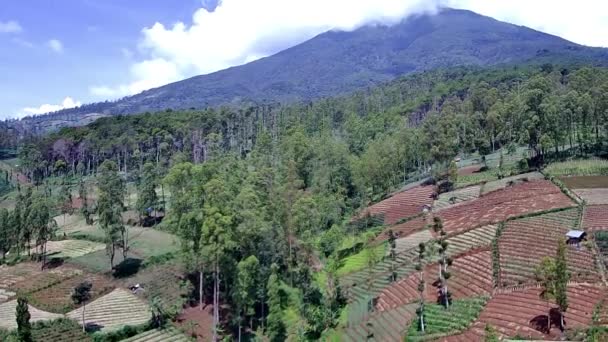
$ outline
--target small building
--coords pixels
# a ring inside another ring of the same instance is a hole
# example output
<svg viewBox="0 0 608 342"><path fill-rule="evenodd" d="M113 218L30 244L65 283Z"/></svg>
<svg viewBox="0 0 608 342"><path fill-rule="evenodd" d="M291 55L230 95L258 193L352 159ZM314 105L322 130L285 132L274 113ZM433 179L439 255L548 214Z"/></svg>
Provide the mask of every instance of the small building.
<svg viewBox="0 0 608 342"><path fill-rule="evenodd" d="M566 235L568 244L573 244L575 245L580 246L580 243L586 239L586 232L579 230L570 230Z"/></svg>

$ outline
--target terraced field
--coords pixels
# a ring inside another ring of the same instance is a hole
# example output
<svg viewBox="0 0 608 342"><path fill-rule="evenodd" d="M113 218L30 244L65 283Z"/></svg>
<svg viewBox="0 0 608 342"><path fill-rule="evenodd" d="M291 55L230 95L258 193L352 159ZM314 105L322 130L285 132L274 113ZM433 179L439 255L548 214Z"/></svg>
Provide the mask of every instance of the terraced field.
<svg viewBox="0 0 608 342"><path fill-rule="evenodd" d="M17 328L16 318L16 314L17 300L12 300L2 304L0 304L0 328L11 330ZM30 322L34 322L47 320L51 320L63 317L62 315L43 311L36 308L30 305L28 305L30 316L31 314Z"/></svg>
<svg viewBox="0 0 608 342"><path fill-rule="evenodd" d="M501 337L513 337L518 336L524 339L545 339L549 338L556 339L560 337L561 333L558 328L559 323L552 320L552 331L548 335L546 331L548 307L555 307L554 303L550 305L540 298L541 289L537 287L530 287L496 294L487 304L481 313L478 320L464 333L448 337L441 340L450 342L469 341L482 341L485 334L484 329L487 323L492 325ZM566 328L583 328L590 325L595 307L604 297L605 288L598 285L575 284L569 286L567 294L569 303L569 307L565 315Z"/></svg>
<svg viewBox="0 0 608 342"><path fill-rule="evenodd" d="M428 223L426 218L423 216L419 216L405 222L391 226L385 229L382 233L377 236L376 242L380 242L388 240L388 231L391 230L395 234L397 238L405 238L412 234L420 231L426 228Z"/></svg>
<svg viewBox="0 0 608 342"><path fill-rule="evenodd" d="M433 205L433 211L436 212L445 209L449 208L459 203L465 202L479 198L481 191L481 185L476 185L440 194L438 198Z"/></svg>
<svg viewBox="0 0 608 342"><path fill-rule="evenodd" d="M587 205L608 205L608 188L597 188L595 189L573 189L573 192L578 196L585 201Z"/></svg>
<svg viewBox="0 0 608 342"><path fill-rule="evenodd" d="M126 289L116 289L110 293L86 305L86 320L87 326L93 326L100 329L102 332L106 332L118 329L126 325L134 326L146 323L151 318L150 307ZM66 316L80 322L82 315L82 307L66 314Z"/></svg>
<svg viewBox="0 0 608 342"><path fill-rule="evenodd" d="M579 213L577 208L563 211L506 222L505 228L499 240L500 268L499 285L504 286L511 286L535 281L535 269L540 263L543 257L547 256L554 257L556 252L559 239L564 237L569 230L576 228ZM574 246L568 246L567 253L567 261L572 280L583 281L597 281L599 277L592 252L585 247L578 249Z"/></svg>
<svg viewBox="0 0 608 342"><path fill-rule="evenodd" d="M402 341L408 326L412 320L416 318L416 312L417 304L412 304L399 307L398 309L376 314L370 317L369 321L370 325L363 323L351 326L342 331L341 341L353 341L351 342L367 341L369 336L374 341Z"/></svg>
<svg viewBox="0 0 608 342"><path fill-rule="evenodd" d="M61 240L59 241L49 241L47 244L47 254L49 257L64 258L73 258L97 251L105 250L105 245L101 243L94 242L82 240Z"/></svg>
<svg viewBox="0 0 608 342"><path fill-rule="evenodd" d="M114 282L110 279L102 275L89 273L85 273L66 280L57 284L32 293L29 298L31 304L48 311L60 313L66 313L76 308L72 301L71 296L74 288L79 284L85 281L90 281L93 285L91 292L91 299L94 300L112 291L115 287Z"/></svg>
<svg viewBox="0 0 608 342"><path fill-rule="evenodd" d="M441 217L443 221L444 230L449 234L466 230L483 225L494 224L516 216L553 209L575 206L574 204L559 188L549 181L543 180L537 180L520 184L490 193L477 199L440 211L434 215Z"/></svg>
<svg viewBox="0 0 608 342"><path fill-rule="evenodd" d="M492 181L486 183L481 186L481 195L485 195L491 192L502 189L519 184L534 180L543 180L545 176L538 172L529 172L531 173L526 173L508 177Z"/></svg>
<svg viewBox="0 0 608 342"><path fill-rule="evenodd" d="M136 335L130 338L122 341L125 342L176 342L185 342L192 341L178 330L174 328L167 328L165 329L158 329L150 330L146 332Z"/></svg>
<svg viewBox="0 0 608 342"><path fill-rule="evenodd" d="M389 276L390 272L390 261L386 259L374 267L371 274L366 270L353 273L341 278L341 283L344 287L347 295L351 302L349 305L349 321L357 323L364 319L367 314L368 301L379 293L391 284ZM470 250L485 247L489 247L496 231L496 226L484 226L447 239L449 243L448 251L448 255L453 257L466 252ZM417 262L417 252L416 247L398 254L396 267L398 279L406 278L415 272L415 266Z"/></svg>
<svg viewBox="0 0 608 342"><path fill-rule="evenodd" d="M395 249L397 253L401 253L416 247L422 242L425 243L428 241L433 239L433 235L429 229L426 230L414 233L404 238L400 238L395 241L396 245ZM387 250L388 253L390 250Z"/></svg>
<svg viewBox="0 0 608 342"><path fill-rule="evenodd" d="M52 321L40 321L32 326L32 333L33 341L38 342L83 342L92 341L91 336L82 331L82 327L76 322L72 320L64 318L60 318Z"/></svg>
<svg viewBox="0 0 608 342"><path fill-rule="evenodd" d="M452 293L452 298L459 299L470 297L488 296L492 290L492 260L490 251L479 251L454 259L453 264L450 268L451 277L448 282L449 291ZM377 311L385 311L392 310L402 305L412 303L419 299L418 285L419 283L419 272L415 272L406 278L392 284L386 288L379 294L376 307ZM436 302L438 297L438 288L432 285L438 280L438 264L427 265L424 273L425 285L425 301L432 303Z"/></svg>
<svg viewBox="0 0 608 342"><path fill-rule="evenodd" d="M373 218L377 218L381 220L380 224L395 225L399 220L414 216L421 213L425 205L430 207L433 201L432 196L434 190L434 186L418 186L413 188L397 193L390 197L367 208L359 214L359 218L363 218L369 215Z"/></svg>
<svg viewBox="0 0 608 342"><path fill-rule="evenodd" d="M67 266L62 266L51 269L40 270L40 264L34 263L21 263L15 266L0 266L0 288L5 291L16 292L26 294L34 292L78 275L82 273L82 270Z"/></svg>
<svg viewBox="0 0 608 342"><path fill-rule="evenodd" d="M583 229L589 232L600 230L608 230L608 205L598 205L596 206L589 206L585 207L582 221Z"/></svg>
<svg viewBox="0 0 608 342"><path fill-rule="evenodd" d="M487 299L478 297L459 300L455 300L447 311L442 305L435 304L427 305L425 311L426 329L423 335L417 329L417 325L413 323L410 327L406 339L408 341L421 341L434 340L442 336L455 333L460 332L466 329L477 319L487 300Z"/></svg>
<svg viewBox="0 0 608 342"><path fill-rule="evenodd" d="M0 303L6 302L7 301L11 298L17 294L15 292L7 291L9 290L0 289Z"/></svg>

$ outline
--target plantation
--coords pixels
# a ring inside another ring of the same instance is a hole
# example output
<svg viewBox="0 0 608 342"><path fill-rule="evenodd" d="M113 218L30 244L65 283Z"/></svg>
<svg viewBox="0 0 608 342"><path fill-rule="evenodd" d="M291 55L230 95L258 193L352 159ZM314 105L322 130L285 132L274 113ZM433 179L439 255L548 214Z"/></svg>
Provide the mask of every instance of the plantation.
<svg viewBox="0 0 608 342"><path fill-rule="evenodd" d="M414 218L410 219L405 222L394 225L389 227L385 229L377 236L376 241L379 242L388 240L389 235L387 231L391 230L397 239L402 239L408 237L410 234L419 233L427 228L427 219L423 216L419 216Z"/></svg>
<svg viewBox="0 0 608 342"><path fill-rule="evenodd" d="M448 337L445 341L453 342L465 340L470 341L482 340L485 335L484 328L488 324L495 328L499 336L510 337L518 336L522 339L555 339L561 336L557 322L553 321L550 333L546 335L547 319L547 313L555 305L541 299L540 295L541 289L537 287L529 287L521 289L509 289L495 293L487 303L475 323L464 333ZM565 314L566 328L573 329L590 326L594 309L604 296L605 289L600 286L581 284L568 285L567 293L569 300L569 307Z"/></svg>
<svg viewBox="0 0 608 342"><path fill-rule="evenodd" d="M537 172L531 172L518 175L507 177L493 181L487 182L481 185L481 196L485 195L491 192L531 181L544 179L544 177L541 173Z"/></svg>
<svg viewBox="0 0 608 342"><path fill-rule="evenodd" d="M384 312L371 316L368 322L352 325L345 329L341 333L341 340L354 342L361 341L365 341L369 339L380 341L403 341L403 337L411 321L416 318L416 304L400 306L395 310Z"/></svg>
<svg viewBox="0 0 608 342"><path fill-rule="evenodd" d="M86 322L88 326L94 327L94 330L98 330L105 332L119 329L127 325L136 326L146 323L150 320L151 315L149 306L127 290L123 289L116 289L110 293L99 298L86 305ZM73 319L80 322L82 318L82 307L66 314L66 317Z"/></svg>
<svg viewBox="0 0 608 342"><path fill-rule="evenodd" d="M16 317L17 300L12 300L2 304L0 304L0 328L11 330L17 328ZM62 315L48 312L40 310L30 305L28 305L29 312L31 316L30 322L35 322L48 320L52 320L63 317Z"/></svg>
<svg viewBox="0 0 608 342"><path fill-rule="evenodd" d="M585 207L583 217L582 223L583 227L586 231L591 232L597 230L608 230L608 205L598 205L596 206L589 206Z"/></svg>
<svg viewBox="0 0 608 342"><path fill-rule="evenodd" d="M572 189L585 189L604 188L608 188L608 176L569 176L567 177L560 177L559 179L567 186Z"/></svg>
<svg viewBox="0 0 608 342"><path fill-rule="evenodd" d="M464 330L477 319L487 300L486 298L473 298L469 299L455 300L448 309L438 304L431 304L426 306L425 316L426 322L426 330L424 334L418 331L417 324L412 324L409 329L406 337L407 341L416 341L433 340L441 336L445 336L450 334L457 333Z"/></svg>
<svg viewBox="0 0 608 342"><path fill-rule="evenodd" d="M446 209L459 203L465 202L479 198L481 191L481 186L475 185L440 194L437 200L433 204L433 211L437 212L441 210Z"/></svg>
<svg viewBox="0 0 608 342"><path fill-rule="evenodd" d="M559 239L563 239L568 231L576 228L579 215L577 208L516 220L507 222L498 243L500 258L500 268L499 285L504 286L518 285L535 281L535 269L540 263L542 258L547 256L554 257ZM567 246L567 264L572 280L594 282L598 280L599 276L596 269L592 251L585 247Z"/></svg>
<svg viewBox="0 0 608 342"><path fill-rule="evenodd" d="M58 241L49 241L47 244L47 254L49 258L74 258L94 252L104 250L105 244L82 240L60 240Z"/></svg>
<svg viewBox="0 0 608 342"><path fill-rule="evenodd" d="M559 188L548 181L542 180L537 180L523 183L497 191L492 192L479 198L436 213L443 221L444 229L448 234L463 231L478 226L497 223L506 219L526 214L554 209L574 206L574 204Z"/></svg>
<svg viewBox="0 0 608 342"><path fill-rule="evenodd" d="M71 295L74 288L79 284L85 281L90 281L93 285L91 293L91 300L95 300L101 296L107 294L115 288L114 282L105 276L97 274L86 273L70 278L59 283L32 293L28 297L30 303L39 308L48 311L58 313L66 313L75 309L78 306L72 302Z"/></svg>
<svg viewBox="0 0 608 342"><path fill-rule="evenodd" d="M544 171L546 174L558 177L569 176L608 176L608 161L600 159L591 159L587 160L574 160L549 164Z"/></svg>
<svg viewBox="0 0 608 342"><path fill-rule="evenodd" d="M573 192L579 197L584 200L587 205L604 205L608 204L608 188L597 188L595 189L574 189Z"/></svg>
<svg viewBox="0 0 608 342"><path fill-rule="evenodd" d="M599 250L600 257L603 259L603 262L606 267L608 267L608 231L597 231L594 235L595 242Z"/></svg>
<svg viewBox="0 0 608 342"><path fill-rule="evenodd" d="M405 219L422 213L424 206L431 206L432 202L432 194L434 190L434 186L419 186L397 193L386 199L370 206L361 212L358 217L360 221L370 217L375 221L377 220L381 224L393 225L399 222L399 220Z"/></svg>

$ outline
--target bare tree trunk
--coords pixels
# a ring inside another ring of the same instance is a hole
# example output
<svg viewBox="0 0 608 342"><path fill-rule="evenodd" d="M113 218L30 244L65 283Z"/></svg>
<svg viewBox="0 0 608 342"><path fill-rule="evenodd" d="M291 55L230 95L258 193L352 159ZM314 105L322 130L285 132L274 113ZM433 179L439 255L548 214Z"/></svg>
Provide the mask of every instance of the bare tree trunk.
<svg viewBox="0 0 608 342"><path fill-rule="evenodd" d="M201 266L201 270L199 272L199 307L202 312L203 309L203 297L204 299L203 290L203 269Z"/></svg>
<svg viewBox="0 0 608 342"><path fill-rule="evenodd" d="M83 303L82 318L82 324L83 332L87 331L86 330L85 315L85 313L86 303Z"/></svg>

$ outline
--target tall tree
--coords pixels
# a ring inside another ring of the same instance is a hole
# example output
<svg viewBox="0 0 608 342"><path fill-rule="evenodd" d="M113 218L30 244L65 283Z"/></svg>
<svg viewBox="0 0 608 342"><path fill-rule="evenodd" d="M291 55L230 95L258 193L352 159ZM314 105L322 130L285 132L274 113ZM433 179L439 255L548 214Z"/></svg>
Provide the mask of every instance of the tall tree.
<svg viewBox="0 0 608 342"><path fill-rule="evenodd" d="M84 333L86 331L86 327L85 314L86 304L91 298L92 282L86 281L77 285L73 290L71 296L72 301L77 305L82 304L82 327Z"/></svg>
<svg viewBox="0 0 608 342"><path fill-rule="evenodd" d="M555 263L555 299L559 309L560 317L560 329L564 331L564 315L568 308L567 288L567 284L570 278L570 275L567 268L566 255L566 243L564 239L560 239L557 247Z"/></svg>
<svg viewBox="0 0 608 342"><path fill-rule="evenodd" d="M257 297L257 291L259 275L259 261L255 256L251 255L238 263L237 270L237 281L235 293L236 305L237 303L239 318L239 327L238 340L241 341L241 335L242 323L246 316L250 317L249 327L253 330L252 322L253 316L255 313L255 305Z"/></svg>
<svg viewBox="0 0 608 342"><path fill-rule="evenodd" d="M549 308L547 316L548 321L547 324L547 333L549 333L551 328L551 319L550 300L554 299L556 294L556 263L554 258L548 257L544 257L541 261L540 265L536 268L535 273L537 281L539 281L541 285L541 289L540 297L549 303Z"/></svg>
<svg viewBox="0 0 608 342"><path fill-rule="evenodd" d="M150 217L151 212L158 209L158 197L156 193L157 177L155 170L155 166L151 163L146 163L143 168L140 181L138 188L138 196L136 206L140 217Z"/></svg>
<svg viewBox="0 0 608 342"><path fill-rule="evenodd" d="M281 342L286 340L286 328L283 319L283 313L281 301L280 286L280 281L278 277L278 266L273 263L271 274L268 280L267 289L267 293L269 312L267 319L266 334L271 342Z"/></svg>
<svg viewBox="0 0 608 342"><path fill-rule="evenodd" d="M44 268L46 261L46 247L47 243L55 234L58 227L55 221L51 216L50 212L50 208L46 199L41 196L37 196L33 203L27 219L27 224L32 230L36 238L36 247L39 248L39 253L42 263L41 268Z"/></svg>
<svg viewBox="0 0 608 342"><path fill-rule="evenodd" d="M79 183L79 198L82 202L81 209L80 207L80 212L85 219L86 224L92 224L91 213L91 211L89 207L87 185L82 179Z"/></svg>
<svg viewBox="0 0 608 342"><path fill-rule="evenodd" d="M99 194L97 209L99 217L99 223L105 234L106 246L106 250L110 259L110 263L112 270L114 267L114 258L116 249L122 247L124 257L126 258L128 247L127 232L122 220L122 213L124 210L124 200L125 186L122 178L118 175L118 171L116 163L110 160L105 160L99 168L98 182Z"/></svg>
<svg viewBox="0 0 608 342"><path fill-rule="evenodd" d="M424 315L425 307L424 294L425 290L424 271L423 269L424 265L424 260L426 252L426 248L425 244L421 242L418 247L418 263L415 269L419 271L419 279L418 290L420 294L419 305L416 311L418 318L418 328L423 334L425 331L425 324Z"/></svg>
<svg viewBox="0 0 608 342"><path fill-rule="evenodd" d="M72 205L72 196L71 191L68 185L65 185L61 187L61 188L59 196L59 204L60 210L63 215L63 223L65 226L66 218L66 214L72 214L73 210Z"/></svg>
<svg viewBox="0 0 608 342"><path fill-rule="evenodd" d="M19 297L17 300L16 314L17 330L18 340L21 342L32 342L31 325L30 320L31 316L29 312L28 302L25 297Z"/></svg>

